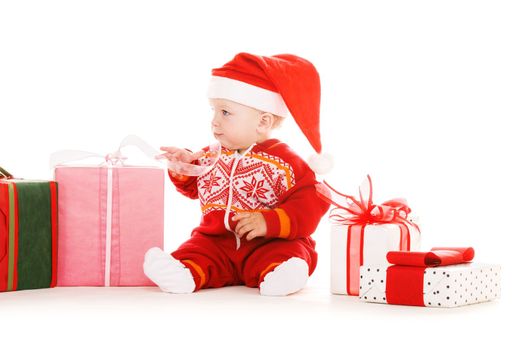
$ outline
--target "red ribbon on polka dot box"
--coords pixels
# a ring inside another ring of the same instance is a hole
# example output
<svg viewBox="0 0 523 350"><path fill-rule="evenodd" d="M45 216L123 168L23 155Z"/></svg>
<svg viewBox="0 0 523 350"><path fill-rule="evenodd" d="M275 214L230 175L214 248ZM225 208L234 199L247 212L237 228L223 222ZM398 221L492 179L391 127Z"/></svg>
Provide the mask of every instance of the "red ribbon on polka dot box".
<svg viewBox="0 0 523 350"><path fill-rule="evenodd" d="M454 307L488 301L500 297L500 265L471 263L475 253L473 248L434 248L429 252L414 252L392 251L387 254L388 261L393 266L360 266L360 301L405 305L436 307Z"/></svg>

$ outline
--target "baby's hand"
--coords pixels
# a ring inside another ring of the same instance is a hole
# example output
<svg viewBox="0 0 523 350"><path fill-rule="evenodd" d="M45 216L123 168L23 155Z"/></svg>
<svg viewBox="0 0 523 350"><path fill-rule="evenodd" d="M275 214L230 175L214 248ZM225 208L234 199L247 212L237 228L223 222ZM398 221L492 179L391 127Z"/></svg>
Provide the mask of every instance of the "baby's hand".
<svg viewBox="0 0 523 350"><path fill-rule="evenodd" d="M263 215L259 212L239 212L234 215L231 221L239 221L235 229L236 233L240 238L247 234L246 239L250 241L256 237L262 237L266 235L267 231L267 227L266 222Z"/></svg>
<svg viewBox="0 0 523 350"><path fill-rule="evenodd" d="M160 149L166 152L156 156L155 159L161 159L163 158L169 161L168 167L169 171L174 178L178 180L182 180L187 179L187 177L179 173L181 168L179 164L175 163L184 163L189 164L205 154L204 150L195 153L182 149L175 147L161 147Z"/></svg>
<svg viewBox="0 0 523 350"><path fill-rule="evenodd" d="M179 148L175 147L161 147L160 149L166 152L156 156L157 159L164 158L170 161L176 161L186 163L190 163L204 155L205 153L204 151L200 151L195 153L193 153L184 149Z"/></svg>

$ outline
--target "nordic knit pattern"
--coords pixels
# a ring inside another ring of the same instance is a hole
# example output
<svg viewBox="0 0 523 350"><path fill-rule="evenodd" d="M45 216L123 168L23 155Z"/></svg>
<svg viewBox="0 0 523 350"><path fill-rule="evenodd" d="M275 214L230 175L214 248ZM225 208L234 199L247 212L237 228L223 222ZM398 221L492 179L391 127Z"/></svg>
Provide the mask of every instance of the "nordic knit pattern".
<svg viewBox="0 0 523 350"><path fill-rule="evenodd" d="M316 228L321 218L328 209L328 204L317 196L315 188L316 181L314 173L304 161L285 144L276 139L269 139L255 146L241 158L233 175L232 189L228 188L234 160L239 156L237 152L224 148L218 162L210 172L199 177L174 177L170 172L169 174L178 191L191 198L200 200L203 215L199 226L193 229L197 232L212 235L230 234L223 223L229 196L229 190L233 190L230 216L227 219L232 231L237 223L230 220L235 212L250 211L259 211L263 214L267 224L267 238L281 238L290 240L310 236ZM209 160L204 156L198 162L203 165L208 164Z"/></svg>

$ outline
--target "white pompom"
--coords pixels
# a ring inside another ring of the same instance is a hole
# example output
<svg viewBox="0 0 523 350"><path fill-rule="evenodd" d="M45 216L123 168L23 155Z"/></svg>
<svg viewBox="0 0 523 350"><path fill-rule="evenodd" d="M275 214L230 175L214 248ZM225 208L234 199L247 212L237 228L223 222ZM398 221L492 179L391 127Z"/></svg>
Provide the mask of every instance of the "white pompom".
<svg viewBox="0 0 523 350"><path fill-rule="evenodd" d="M321 154L314 154L309 157L307 162L311 169L317 174L325 174L329 172L333 167L334 163L332 155L325 153Z"/></svg>

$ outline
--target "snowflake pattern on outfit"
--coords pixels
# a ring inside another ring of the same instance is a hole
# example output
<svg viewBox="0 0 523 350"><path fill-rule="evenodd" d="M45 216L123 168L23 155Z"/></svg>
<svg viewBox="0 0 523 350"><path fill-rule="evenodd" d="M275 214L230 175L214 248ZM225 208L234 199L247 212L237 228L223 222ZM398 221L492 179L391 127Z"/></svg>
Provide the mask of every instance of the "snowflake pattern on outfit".
<svg viewBox="0 0 523 350"><path fill-rule="evenodd" d="M269 191L268 189L264 188L263 188L265 181L266 180L261 180L257 181L253 175L251 182L251 183L244 181L244 186L239 189L246 191L247 195L247 198L251 196L254 196L258 198L258 199L262 199L266 200L265 193Z"/></svg>
<svg viewBox="0 0 523 350"><path fill-rule="evenodd" d="M270 209L277 203L280 196L295 185L295 177L291 166L280 158L263 152L249 152L240 159L233 176L232 189L232 211L245 211ZM198 188L202 211L204 215L213 210L224 210L228 205L230 176L234 162L239 155L231 151L224 151L212 170L198 178ZM209 162L208 158L200 158L200 164L205 165Z"/></svg>

